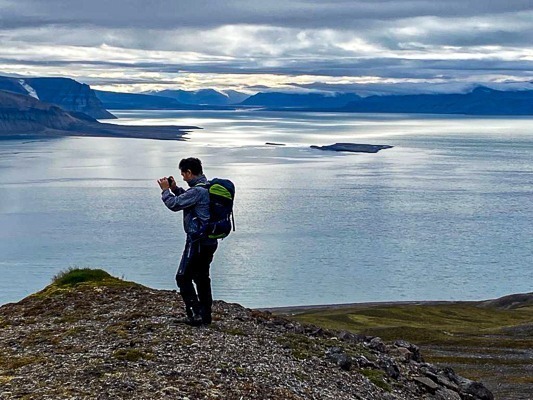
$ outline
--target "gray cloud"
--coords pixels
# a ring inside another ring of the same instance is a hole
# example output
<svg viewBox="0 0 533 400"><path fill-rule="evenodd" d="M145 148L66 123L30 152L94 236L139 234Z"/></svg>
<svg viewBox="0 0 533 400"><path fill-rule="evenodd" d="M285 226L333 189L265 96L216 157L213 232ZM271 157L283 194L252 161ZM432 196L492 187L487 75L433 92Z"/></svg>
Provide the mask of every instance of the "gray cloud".
<svg viewBox="0 0 533 400"><path fill-rule="evenodd" d="M55 18L59 14L72 24L87 24L104 27L170 29L185 27L212 27L237 24L264 25L303 28L337 28L341 27L356 28L361 21L376 20L393 20L426 16L457 17L467 17L526 11L532 9L531 0L488 1L484 0L449 0L445 2L438 2L431 0L351 0L343 1L301 0L297 1L271 0L267 2L259 0L228 0L224 1L190 0L161 0L157 1L135 0L110 1L104 0L94 0L90 2L83 0L14 0L5 2L10 7L4 7L13 15L26 16L30 19L36 16Z"/></svg>
<svg viewBox="0 0 533 400"><path fill-rule="evenodd" d="M161 84L173 84L171 77L185 73L201 75L232 74L287 76L315 75L322 77L376 77L381 79L473 81L484 82L509 79L523 80L533 73L533 50L530 39L533 35L533 6L530 0L489 1L481 0L436 2L432 0L308 0L290 1L228 0L223 2L200 0L124 0L110 2L106 0L0 0L0 71L15 71L21 65L28 73L63 75L73 74L81 80L103 84L145 84L154 79ZM287 80L287 85L302 89L333 88L322 81L312 88ZM249 88L263 86L251 82Z"/></svg>

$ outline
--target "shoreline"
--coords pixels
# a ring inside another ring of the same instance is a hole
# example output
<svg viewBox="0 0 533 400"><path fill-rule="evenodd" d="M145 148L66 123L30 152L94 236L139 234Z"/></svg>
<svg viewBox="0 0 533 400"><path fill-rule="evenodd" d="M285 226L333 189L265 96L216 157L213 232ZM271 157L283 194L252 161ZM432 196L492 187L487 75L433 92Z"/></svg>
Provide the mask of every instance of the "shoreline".
<svg viewBox="0 0 533 400"><path fill-rule="evenodd" d="M255 308L260 311L267 311L281 315L295 315L311 311L325 311L362 308L379 307L410 306L428 306L451 305L494 306L505 308L512 308L515 304L526 302L533 305L533 292L526 292L524 293L514 293L495 298L478 300L422 300L400 301L386 301L364 302L351 303L304 305L292 306L266 307Z"/></svg>
<svg viewBox="0 0 533 400"><path fill-rule="evenodd" d="M367 302L322 304L306 305L288 306L266 307L254 308L260 311L269 311L275 314L285 315L286 314L296 314L309 311L332 310L338 310L352 308L364 308L369 307L390 306L413 305L438 305L464 303L475 303L482 302L485 300L477 301L468 301L424 300L416 301L383 301Z"/></svg>
<svg viewBox="0 0 533 400"><path fill-rule="evenodd" d="M76 127L71 130L60 130L47 128L42 130L28 133L18 132L0 132L0 140L4 140L47 139L69 137L91 137L114 138L149 139L156 140L170 140L183 141L188 140L184 136L195 130L203 129L196 126L175 126L167 125L151 126L121 125L115 124L101 123L99 124L89 124Z"/></svg>

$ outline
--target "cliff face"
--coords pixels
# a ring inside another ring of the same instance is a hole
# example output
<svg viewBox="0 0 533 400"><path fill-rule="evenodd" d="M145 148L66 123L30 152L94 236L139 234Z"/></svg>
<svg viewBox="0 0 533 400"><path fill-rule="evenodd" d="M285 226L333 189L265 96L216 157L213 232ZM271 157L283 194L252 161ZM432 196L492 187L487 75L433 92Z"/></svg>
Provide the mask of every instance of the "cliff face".
<svg viewBox="0 0 533 400"><path fill-rule="evenodd" d="M48 103L56 105L68 111L80 112L97 119L109 119L116 118L104 108L101 102L96 96L94 92L89 86L67 78L19 78L0 77L0 90L4 90L19 94L27 95Z"/></svg>
<svg viewBox="0 0 533 400"><path fill-rule="evenodd" d="M185 133L184 129L198 129L197 127L189 126L125 126L101 123L81 112L65 111L57 106L45 103L33 97L0 90L0 138L21 138L35 136L43 137L62 136L124 137L129 138L144 138L166 140L182 140Z"/></svg>
<svg viewBox="0 0 533 400"><path fill-rule="evenodd" d="M136 284L106 278L98 283L54 284L21 302L0 307L0 398L8 400L30 394L36 398L97 398L150 399L173 398L206 399L344 399L391 400L395 399L458 400L493 399L492 394L480 384L457 376L451 369L439 369L424 362L417 346L403 341L385 343L378 338L324 329L219 301L214 304L213 325L193 327L179 323L178 318L184 317L183 304L176 292L149 289Z"/></svg>
<svg viewBox="0 0 533 400"><path fill-rule="evenodd" d="M5 133L19 133L41 131L45 129L68 130L89 120L85 115L83 120L67 112L56 106L44 103L30 96L20 95L4 91L0 91L0 134Z"/></svg>

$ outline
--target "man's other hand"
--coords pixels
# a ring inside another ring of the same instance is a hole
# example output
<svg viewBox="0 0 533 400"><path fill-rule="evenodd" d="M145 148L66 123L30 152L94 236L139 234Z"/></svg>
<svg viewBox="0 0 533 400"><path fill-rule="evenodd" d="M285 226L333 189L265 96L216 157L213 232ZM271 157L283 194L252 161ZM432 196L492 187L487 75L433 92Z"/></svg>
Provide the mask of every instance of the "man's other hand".
<svg viewBox="0 0 533 400"><path fill-rule="evenodd" d="M165 190L170 188L168 181L169 180L165 177L158 179L157 181L161 190Z"/></svg>

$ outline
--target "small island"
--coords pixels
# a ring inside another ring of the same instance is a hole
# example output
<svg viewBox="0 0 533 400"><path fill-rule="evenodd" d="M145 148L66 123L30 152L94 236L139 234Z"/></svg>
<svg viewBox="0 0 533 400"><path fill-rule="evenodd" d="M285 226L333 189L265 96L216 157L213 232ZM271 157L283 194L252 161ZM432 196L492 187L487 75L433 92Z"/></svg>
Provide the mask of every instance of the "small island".
<svg viewBox="0 0 533 400"><path fill-rule="evenodd" d="M387 145L375 145L367 144L345 143L336 143L332 145L321 146L313 145L309 147L316 149L330 151L344 152L367 153L376 153L381 150L386 149L393 148L393 146Z"/></svg>

